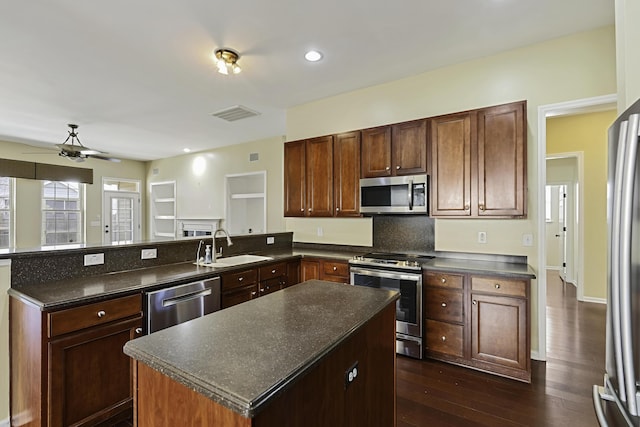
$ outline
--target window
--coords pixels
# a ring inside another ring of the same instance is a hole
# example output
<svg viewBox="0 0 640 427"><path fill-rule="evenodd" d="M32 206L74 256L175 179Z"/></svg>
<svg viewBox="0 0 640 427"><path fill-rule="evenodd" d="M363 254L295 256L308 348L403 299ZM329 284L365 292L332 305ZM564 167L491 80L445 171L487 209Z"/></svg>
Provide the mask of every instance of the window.
<svg viewBox="0 0 640 427"><path fill-rule="evenodd" d="M11 214L12 196L12 179L8 177L0 177L0 248L8 248L11 246L12 228Z"/></svg>
<svg viewBox="0 0 640 427"><path fill-rule="evenodd" d="M83 227L84 195L84 184L72 182L48 181L43 181L42 186L42 210L43 232L42 245L49 245L77 243L82 243L84 239Z"/></svg>

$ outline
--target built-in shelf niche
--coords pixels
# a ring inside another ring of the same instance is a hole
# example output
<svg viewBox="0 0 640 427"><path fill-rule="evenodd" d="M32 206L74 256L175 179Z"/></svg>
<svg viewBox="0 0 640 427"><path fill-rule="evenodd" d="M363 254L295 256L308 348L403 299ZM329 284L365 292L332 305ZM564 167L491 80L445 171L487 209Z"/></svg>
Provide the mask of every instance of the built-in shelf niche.
<svg viewBox="0 0 640 427"><path fill-rule="evenodd" d="M161 182L150 183L151 205L151 239L176 238L176 181L167 181Z"/></svg>
<svg viewBox="0 0 640 427"><path fill-rule="evenodd" d="M266 186L266 171L225 175L226 201L226 212L225 227L230 234L235 235L258 233L266 233L266 206L267 201Z"/></svg>

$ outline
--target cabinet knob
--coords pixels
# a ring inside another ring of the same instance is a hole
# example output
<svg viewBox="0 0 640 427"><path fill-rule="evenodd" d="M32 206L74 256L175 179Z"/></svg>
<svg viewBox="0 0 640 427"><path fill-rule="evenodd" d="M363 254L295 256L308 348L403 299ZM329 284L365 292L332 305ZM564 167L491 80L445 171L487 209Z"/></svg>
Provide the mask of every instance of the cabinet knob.
<svg viewBox="0 0 640 427"><path fill-rule="evenodd" d="M442 307L446 307L448 305L444 302L442 303L441 304Z"/></svg>
<svg viewBox="0 0 640 427"><path fill-rule="evenodd" d="M242 282L244 279L244 277L239 277L238 280L240 282Z"/></svg>
<svg viewBox="0 0 640 427"><path fill-rule="evenodd" d="M312 209L310 208L309 207L308 212L312 212Z"/></svg>
<svg viewBox="0 0 640 427"><path fill-rule="evenodd" d="M275 274L276 272L276 270L274 269L270 271L272 272L270 273Z"/></svg>
<svg viewBox="0 0 640 427"><path fill-rule="evenodd" d="M477 301L475 300L473 300L472 303L473 305L477 305Z"/></svg>
<svg viewBox="0 0 640 427"><path fill-rule="evenodd" d="M442 336L441 339L444 343L446 340L446 336Z"/></svg>
<svg viewBox="0 0 640 427"><path fill-rule="evenodd" d="M486 210L485 209L485 208L484 204L480 204L479 206L479 210L482 211Z"/></svg>
<svg viewBox="0 0 640 427"><path fill-rule="evenodd" d="M469 204L465 204L464 209L466 211L470 210L470 206Z"/></svg>
<svg viewBox="0 0 640 427"><path fill-rule="evenodd" d="M252 294L251 295L252 297L256 295L257 293L258 292L254 291L250 293Z"/></svg>
<svg viewBox="0 0 640 427"><path fill-rule="evenodd" d="M302 209L299 211L304 212L304 208L300 208Z"/></svg>
<svg viewBox="0 0 640 427"><path fill-rule="evenodd" d="M337 271L337 267L335 266L333 266L333 271Z"/></svg>
<svg viewBox="0 0 640 427"><path fill-rule="evenodd" d="M340 208L338 207L336 207L336 212L339 212Z"/></svg>
<svg viewBox="0 0 640 427"><path fill-rule="evenodd" d="M101 318L105 316L106 314L106 312L102 310L98 311L97 314L98 318Z"/></svg>
<svg viewBox="0 0 640 427"><path fill-rule="evenodd" d="M497 283L495 285L495 289L500 289L501 287L501 285Z"/></svg>
<svg viewBox="0 0 640 427"><path fill-rule="evenodd" d="M399 166L398 164L396 167L396 170L400 170L401 168L400 164Z"/></svg>
<svg viewBox="0 0 640 427"><path fill-rule="evenodd" d="M142 328L139 327L135 329L135 333L137 334L141 334L142 332Z"/></svg>
<svg viewBox="0 0 640 427"><path fill-rule="evenodd" d="M265 290L265 288L262 288L259 290L262 294Z"/></svg>
<svg viewBox="0 0 640 427"><path fill-rule="evenodd" d="M446 279L447 278L443 277L442 276L441 281L443 284L446 283Z"/></svg>
<svg viewBox="0 0 640 427"><path fill-rule="evenodd" d="M388 171L390 170L390 167L388 166L384 169Z"/></svg>

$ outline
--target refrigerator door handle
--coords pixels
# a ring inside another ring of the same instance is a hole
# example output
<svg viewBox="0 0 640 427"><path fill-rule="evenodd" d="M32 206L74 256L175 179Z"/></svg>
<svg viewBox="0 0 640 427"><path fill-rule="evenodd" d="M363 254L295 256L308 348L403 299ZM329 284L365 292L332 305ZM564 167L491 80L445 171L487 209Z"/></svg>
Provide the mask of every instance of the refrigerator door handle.
<svg viewBox="0 0 640 427"><path fill-rule="evenodd" d="M615 372L611 372L618 386L618 391L620 399L626 402L626 393L622 345L621 333L620 296L620 260L621 238L621 218L623 186L623 167L627 150L627 139L628 121L620 122L613 188L611 196L612 202L612 209L610 221L611 232L609 270L610 277L609 290L609 304L607 304L607 326L611 328L607 333L607 340L611 340L613 355L607 354L607 358L614 364Z"/></svg>
<svg viewBox="0 0 640 427"><path fill-rule="evenodd" d="M624 381L629 412L634 416L638 416L638 407L636 399L636 382L634 369L633 348L633 341L631 305L631 239L633 216L633 204L634 182L637 156L640 115L632 113L629 117L627 133L627 143L624 166L623 177L621 206L619 267L620 273L620 289L619 293L620 309L620 319Z"/></svg>

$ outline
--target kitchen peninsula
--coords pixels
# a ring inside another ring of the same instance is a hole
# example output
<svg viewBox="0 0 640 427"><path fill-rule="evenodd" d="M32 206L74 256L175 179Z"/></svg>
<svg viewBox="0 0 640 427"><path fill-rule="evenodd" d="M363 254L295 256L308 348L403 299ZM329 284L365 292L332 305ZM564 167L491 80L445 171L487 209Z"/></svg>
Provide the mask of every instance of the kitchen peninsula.
<svg viewBox="0 0 640 427"><path fill-rule="evenodd" d="M395 425L395 302L400 295L396 292L311 280L274 293L129 342L124 347L124 352L135 360L137 367L134 398L138 426L200 425L215 426L305 426L348 425L391 426Z"/></svg>

